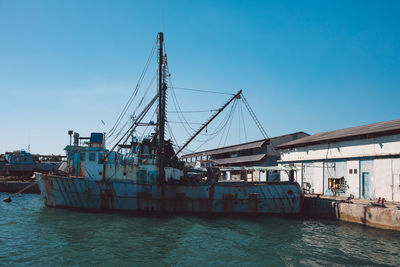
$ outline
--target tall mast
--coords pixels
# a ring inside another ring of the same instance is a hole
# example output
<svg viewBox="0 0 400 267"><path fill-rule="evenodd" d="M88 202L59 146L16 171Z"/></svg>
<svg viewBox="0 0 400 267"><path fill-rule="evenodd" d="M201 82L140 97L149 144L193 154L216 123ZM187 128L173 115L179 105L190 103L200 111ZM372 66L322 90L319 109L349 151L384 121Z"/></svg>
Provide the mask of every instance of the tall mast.
<svg viewBox="0 0 400 267"><path fill-rule="evenodd" d="M165 181L164 162L165 164L165 139L164 141L165 133L165 122L166 118L165 114L166 98L166 92L165 71L165 67L163 47L164 37L163 32L159 32L158 35L159 52L159 56L158 83L158 95L159 99L158 108L158 147L157 151L158 161L158 183L164 183Z"/></svg>

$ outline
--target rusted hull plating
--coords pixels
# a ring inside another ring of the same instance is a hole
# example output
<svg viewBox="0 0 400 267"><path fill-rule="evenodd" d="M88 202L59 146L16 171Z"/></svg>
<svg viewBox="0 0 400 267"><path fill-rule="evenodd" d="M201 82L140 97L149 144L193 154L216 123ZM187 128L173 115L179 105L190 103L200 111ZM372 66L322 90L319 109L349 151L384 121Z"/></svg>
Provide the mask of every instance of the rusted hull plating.
<svg viewBox="0 0 400 267"><path fill-rule="evenodd" d="M138 184L128 180L96 181L80 178L73 178L40 174L36 174L39 181L40 191L46 205L51 207L84 209L103 211L166 212L211 213L235 213L296 214L300 212L303 196L300 186L294 182L268 183L218 183L214 184L164 185Z"/></svg>

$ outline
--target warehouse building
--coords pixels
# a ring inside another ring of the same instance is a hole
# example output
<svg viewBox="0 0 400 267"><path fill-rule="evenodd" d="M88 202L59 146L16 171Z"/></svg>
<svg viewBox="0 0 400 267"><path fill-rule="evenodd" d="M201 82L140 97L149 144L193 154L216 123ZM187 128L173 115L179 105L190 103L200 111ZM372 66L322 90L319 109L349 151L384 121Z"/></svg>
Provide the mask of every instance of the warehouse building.
<svg viewBox="0 0 400 267"><path fill-rule="evenodd" d="M309 135L303 132L297 132L276 137L228 146L215 149L207 150L189 154L183 155L181 159L194 166L197 161L207 161L211 162L216 166L230 167L245 166L274 166L278 165L277 161L280 157L279 151L276 151L275 147L281 144L301 138Z"/></svg>
<svg viewBox="0 0 400 267"><path fill-rule="evenodd" d="M374 199L380 197L390 201L400 202L400 119L384 122L316 134L283 144L277 147L281 152L280 164L294 166L296 170L294 177L302 186L306 190L311 193L342 196L366 199ZM284 180L289 179L283 172L280 179Z"/></svg>
<svg viewBox="0 0 400 267"><path fill-rule="evenodd" d="M261 181L274 180L279 173L276 168L269 173L264 167L277 166L280 155L278 151L276 151L275 147L281 144L301 138L309 135L303 132L298 132L276 137L228 146L184 155L180 158L185 161L187 165L198 168L216 166L220 168L223 173L222 180L243 181ZM260 168L252 168L256 166Z"/></svg>

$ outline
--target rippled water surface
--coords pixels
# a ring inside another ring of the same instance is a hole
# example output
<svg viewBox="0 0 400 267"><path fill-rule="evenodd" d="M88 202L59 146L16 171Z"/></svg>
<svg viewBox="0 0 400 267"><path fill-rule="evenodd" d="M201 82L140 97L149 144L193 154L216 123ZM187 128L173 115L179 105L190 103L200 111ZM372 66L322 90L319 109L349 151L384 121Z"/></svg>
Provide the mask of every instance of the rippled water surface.
<svg viewBox="0 0 400 267"><path fill-rule="evenodd" d="M56 209L44 207L40 195L26 195L14 197L11 203L0 202L0 265L41 265L52 266L67 265L84 266L93 265L116 266L175 266L255 266L278 265L300 266L337 265L400 265L400 233L363 227L362 226L325 220L320 220L268 217L248 218L227 216L211 217L183 216L160 217L138 216L123 214L102 214ZM8 195L0 193L1 200Z"/></svg>

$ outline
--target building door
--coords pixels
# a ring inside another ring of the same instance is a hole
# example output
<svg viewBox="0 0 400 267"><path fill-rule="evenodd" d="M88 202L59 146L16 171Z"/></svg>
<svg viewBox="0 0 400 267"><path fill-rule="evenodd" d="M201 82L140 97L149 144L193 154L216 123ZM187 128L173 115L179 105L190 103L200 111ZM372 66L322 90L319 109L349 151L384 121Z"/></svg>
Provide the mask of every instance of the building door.
<svg viewBox="0 0 400 267"><path fill-rule="evenodd" d="M360 198L369 199L374 199L375 197L374 175L374 160L364 159L366 160L360 160L359 181L359 185Z"/></svg>
<svg viewBox="0 0 400 267"><path fill-rule="evenodd" d="M363 172L362 175L361 180L362 178L361 184L361 188L362 190L361 195L362 193L362 198L367 199L371 199L370 188L370 173L368 172Z"/></svg>

